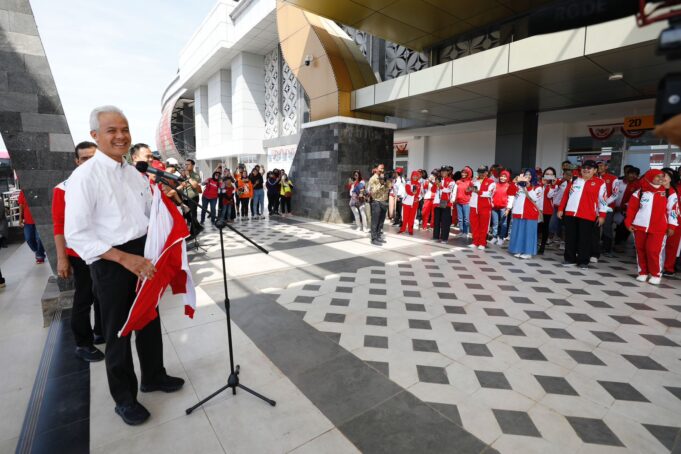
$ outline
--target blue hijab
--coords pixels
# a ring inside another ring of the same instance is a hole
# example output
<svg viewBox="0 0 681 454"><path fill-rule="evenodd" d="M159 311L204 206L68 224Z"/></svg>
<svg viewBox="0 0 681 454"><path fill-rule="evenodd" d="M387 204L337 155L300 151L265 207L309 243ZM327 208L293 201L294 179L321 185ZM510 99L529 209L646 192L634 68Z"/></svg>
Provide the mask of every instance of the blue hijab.
<svg viewBox="0 0 681 454"><path fill-rule="evenodd" d="M530 172L531 176L530 185L534 187L538 185L538 178L536 170L533 168L529 168L525 170L524 173Z"/></svg>

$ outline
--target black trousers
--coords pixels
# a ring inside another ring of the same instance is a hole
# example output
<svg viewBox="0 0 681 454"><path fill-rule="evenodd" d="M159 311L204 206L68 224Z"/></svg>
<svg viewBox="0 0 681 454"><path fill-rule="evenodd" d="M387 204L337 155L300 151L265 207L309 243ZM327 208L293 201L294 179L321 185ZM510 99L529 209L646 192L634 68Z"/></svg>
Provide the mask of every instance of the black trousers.
<svg viewBox="0 0 681 454"><path fill-rule="evenodd" d="M424 199L420 199L419 202L417 211L416 215L416 219L419 221L423 220L422 219L422 212L424 201Z"/></svg>
<svg viewBox="0 0 681 454"><path fill-rule="evenodd" d="M276 214L279 212L280 196L278 192L269 192L267 193L268 205L268 213L271 214L275 213Z"/></svg>
<svg viewBox="0 0 681 454"><path fill-rule="evenodd" d="M402 202L400 198L397 198L395 205L395 212L393 220L393 225L400 224L402 223Z"/></svg>
<svg viewBox="0 0 681 454"><path fill-rule="evenodd" d="M94 335L102 335L102 330L100 308L99 303L94 294L93 285L89 267L81 258L77 257L69 256L69 261L73 269L75 288L73 304L71 315L71 328L74 336L75 342L78 347L92 346L94 340L93 333L93 329L90 318L90 309L94 304Z"/></svg>
<svg viewBox="0 0 681 454"><path fill-rule="evenodd" d="M287 213L291 214L291 197L280 196L280 202L281 212L282 214Z"/></svg>
<svg viewBox="0 0 681 454"><path fill-rule="evenodd" d="M543 214L543 222L539 223L538 227L540 231L541 237L541 241L539 249L540 252L543 252L547 243L549 234L549 227L552 216L551 214Z"/></svg>
<svg viewBox="0 0 681 454"><path fill-rule="evenodd" d="M201 227L198 221L198 214L199 200L200 200L199 196L191 198L189 203L187 203L190 209L188 213L185 215L189 228L191 236L195 236L201 231Z"/></svg>
<svg viewBox="0 0 681 454"><path fill-rule="evenodd" d="M249 204L250 200L249 198L238 198L241 207L241 211L240 212L242 217L248 217Z"/></svg>
<svg viewBox="0 0 681 454"><path fill-rule="evenodd" d="M97 260L90 267L96 295L100 303L103 327L106 340L106 356L105 361L110 392L117 405L129 405L136 401L138 384L134 369L131 345L131 336L118 337L117 333L124 325L136 294L137 277L118 263L105 260ZM166 373L163 364L163 352L160 321L159 316L143 329L134 333L141 371L141 383L150 384ZM143 255L146 235L115 248L132 254Z"/></svg>
<svg viewBox="0 0 681 454"><path fill-rule="evenodd" d="M378 240L380 238L387 213L388 209L388 203L383 201L371 201L370 205L371 207L371 237L372 241Z"/></svg>
<svg viewBox="0 0 681 454"><path fill-rule="evenodd" d="M563 220L565 229L565 244L564 261L571 263L576 263L579 265L588 265L590 258L593 254L592 250L594 245L594 241L595 231L601 231L595 221L586 220L572 216L564 216Z"/></svg>
<svg viewBox="0 0 681 454"><path fill-rule="evenodd" d="M434 211L434 218L433 239L439 239L444 241L448 241L449 236L450 232L450 228L452 223L452 211L450 207L441 208L437 206Z"/></svg>
<svg viewBox="0 0 681 454"><path fill-rule="evenodd" d="M631 233L626 227L623 222L618 224L615 231L615 239L614 241L615 245L620 245L628 240Z"/></svg>

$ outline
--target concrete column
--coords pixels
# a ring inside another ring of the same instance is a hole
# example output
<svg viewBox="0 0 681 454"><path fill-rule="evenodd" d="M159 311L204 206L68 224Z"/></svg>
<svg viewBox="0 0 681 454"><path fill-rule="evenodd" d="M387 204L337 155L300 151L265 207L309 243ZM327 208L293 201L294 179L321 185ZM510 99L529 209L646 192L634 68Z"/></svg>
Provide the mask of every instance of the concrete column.
<svg viewBox="0 0 681 454"><path fill-rule="evenodd" d="M517 172L522 168L527 167L534 167L536 163L538 116L536 112L506 112L497 114L496 131L495 162L501 164L505 167Z"/></svg>
<svg viewBox="0 0 681 454"><path fill-rule="evenodd" d="M207 87L208 97L208 125L209 129L208 140L208 158L216 158L224 156L231 151L230 142L232 138L232 107L231 76L229 70L220 70L209 78Z"/></svg>
<svg viewBox="0 0 681 454"><path fill-rule="evenodd" d="M231 61L231 81L233 124L233 139L230 154L257 154L265 152L262 145L265 131L265 107L264 56L242 52Z"/></svg>
<svg viewBox="0 0 681 454"><path fill-rule="evenodd" d="M408 139L408 157L409 169L410 173L414 170L421 169L425 168L425 153L427 142L427 136L415 136L415 137Z"/></svg>
<svg viewBox="0 0 681 454"><path fill-rule="evenodd" d="M204 85L199 87L195 90L194 99L195 132L196 148L196 155L197 159L204 159L201 157L207 153L208 141L208 87Z"/></svg>

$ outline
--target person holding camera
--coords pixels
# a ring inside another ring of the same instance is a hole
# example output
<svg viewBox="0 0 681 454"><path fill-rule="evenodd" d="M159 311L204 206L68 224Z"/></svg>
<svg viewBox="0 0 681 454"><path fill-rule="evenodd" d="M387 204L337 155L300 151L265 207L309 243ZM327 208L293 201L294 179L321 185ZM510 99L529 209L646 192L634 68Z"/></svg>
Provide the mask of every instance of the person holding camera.
<svg viewBox="0 0 681 454"><path fill-rule="evenodd" d="M350 200L349 204L355 220L358 231L370 231L371 229L367 222L366 203L367 196L366 193L366 185L362 178L360 170L354 170L348 186L349 190Z"/></svg>
<svg viewBox="0 0 681 454"><path fill-rule="evenodd" d="M392 184L386 177L384 164L381 163L376 165L374 174L370 179L368 183L368 187L371 198L371 245L380 246L385 242L382 231L388 208L388 199Z"/></svg>
<svg viewBox="0 0 681 454"><path fill-rule="evenodd" d="M416 170L412 172L410 181L404 185L405 195L402 201L402 205L403 213L402 217L403 223L398 233L403 233L408 230L409 235L413 235L413 226L416 215L421 188L420 180L421 174L420 170Z"/></svg>
<svg viewBox="0 0 681 454"><path fill-rule="evenodd" d="M452 215L453 199L456 192L456 184L451 177L451 168L443 165L440 170L440 177L434 183L437 189L434 200L435 210L435 225L433 229L433 240L443 243L447 243L449 237L452 220Z"/></svg>
<svg viewBox="0 0 681 454"><path fill-rule="evenodd" d="M592 159L583 163L581 170L581 177L574 179L567 187L559 208L558 217L564 221L565 229L565 249L563 266L569 267L578 265L581 269L587 269L592 255L594 230L601 228L605 221L607 209L605 181L595 177L597 165Z"/></svg>
<svg viewBox="0 0 681 454"><path fill-rule="evenodd" d="M422 186L423 201L421 225L421 230L426 230L434 228L434 209L435 207L433 203L437 187L435 184L436 180L439 176L439 171L435 168L425 181Z"/></svg>
<svg viewBox="0 0 681 454"><path fill-rule="evenodd" d="M536 169L528 168L520 175L515 178L513 186L509 189L509 195L515 196L513 204L512 213L513 220L508 251L517 258L528 259L537 254L537 244L538 224L542 218L540 203L543 199L543 187L539 184Z"/></svg>
<svg viewBox="0 0 681 454"><path fill-rule="evenodd" d="M541 255L544 253L546 245L548 241L550 233L549 229L554 210L553 199L558 187L556 177L556 170L552 167L548 167L544 170L542 179L543 189L543 203L541 206L543 213L543 222L540 223L541 233L540 246L537 253Z"/></svg>

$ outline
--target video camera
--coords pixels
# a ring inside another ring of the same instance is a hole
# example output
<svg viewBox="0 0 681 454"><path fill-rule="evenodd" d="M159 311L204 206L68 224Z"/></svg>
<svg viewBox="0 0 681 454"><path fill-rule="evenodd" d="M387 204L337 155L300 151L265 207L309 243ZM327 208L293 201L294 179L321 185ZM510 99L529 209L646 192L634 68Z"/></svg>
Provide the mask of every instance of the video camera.
<svg viewBox="0 0 681 454"><path fill-rule="evenodd" d="M388 170L384 170L383 174L378 176L382 180L390 180L394 178L395 172L394 170L390 169Z"/></svg>
<svg viewBox="0 0 681 454"><path fill-rule="evenodd" d="M674 116L681 114L681 73L669 73L659 83L656 102L655 115L655 124L661 124ZM669 28L662 31L658 39L657 50L657 55L665 56L668 61L681 59L681 15L669 20L670 24Z"/></svg>

